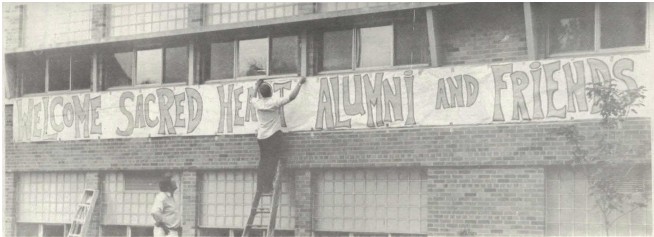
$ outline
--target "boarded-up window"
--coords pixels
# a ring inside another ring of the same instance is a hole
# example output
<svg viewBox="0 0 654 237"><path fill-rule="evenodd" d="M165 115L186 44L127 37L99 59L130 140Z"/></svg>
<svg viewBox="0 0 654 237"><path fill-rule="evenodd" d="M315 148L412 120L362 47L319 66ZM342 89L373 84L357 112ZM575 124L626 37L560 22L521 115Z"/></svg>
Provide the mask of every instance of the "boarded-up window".
<svg viewBox="0 0 654 237"><path fill-rule="evenodd" d="M236 229L242 228L247 220L256 188L256 172L252 171L220 171L218 172L209 172L202 175L201 194L200 225L203 227L213 228ZM282 183L282 194L277 214L276 229L291 230L295 228L295 210L293 204L293 193L291 189L292 179L288 176L284 176ZM254 224L267 224L262 221L269 218L261 218L264 214L259 214L255 219ZM263 197L262 206L270 206L270 197Z"/></svg>
<svg viewBox="0 0 654 237"><path fill-rule="evenodd" d="M317 231L332 232L353 232L418 234L426 232L426 204L427 198L422 172L418 169L370 169L368 170L332 170L318 174L316 179L317 187L317 199L314 204L314 216Z"/></svg>
<svg viewBox="0 0 654 237"><path fill-rule="evenodd" d="M19 175L18 194L18 211L18 222L47 223L70 223L75 212L78 200L81 196L85 186L85 175L82 173L24 173Z"/></svg>
<svg viewBox="0 0 654 237"><path fill-rule="evenodd" d="M594 197L590 195L589 182L580 170L574 170L567 168L558 167L548 169L546 175L546 235L551 236L600 236L605 235L603 214L596 205ZM620 218L610 230L610 235L629 236L652 236L652 210L650 205L646 208L640 208ZM651 169L647 168L630 169L629 173L625 171L625 178L616 186L620 193L633 193L640 190L644 190L651 193ZM651 199L645 202L650 203Z"/></svg>

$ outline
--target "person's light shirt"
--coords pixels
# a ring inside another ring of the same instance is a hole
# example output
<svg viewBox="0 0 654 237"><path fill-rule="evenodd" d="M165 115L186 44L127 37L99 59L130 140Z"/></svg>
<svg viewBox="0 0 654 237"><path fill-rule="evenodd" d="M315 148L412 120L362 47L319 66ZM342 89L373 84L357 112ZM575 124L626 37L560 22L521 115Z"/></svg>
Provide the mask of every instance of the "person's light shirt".
<svg viewBox="0 0 654 237"><path fill-rule="evenodd" d="M159 213L161 217L161 221L164 223L167 228L178 228L180 225L180 218L175 200L172 194L168 192L159 192L155 197L153 205L151 209L151 213Z"/></svg>
<svg viewBox="0 0 654 237"><path fill-rule="evenodd" d="M281 98L272 96L267 98L252 98L251 103L253 107L257 109L257 116L259 123L259 127L257 131L257 139L265 139L273 135L275 132L280 131L282 126L281 121L281 107L286 104L290 102L289 96Z"/></svg>

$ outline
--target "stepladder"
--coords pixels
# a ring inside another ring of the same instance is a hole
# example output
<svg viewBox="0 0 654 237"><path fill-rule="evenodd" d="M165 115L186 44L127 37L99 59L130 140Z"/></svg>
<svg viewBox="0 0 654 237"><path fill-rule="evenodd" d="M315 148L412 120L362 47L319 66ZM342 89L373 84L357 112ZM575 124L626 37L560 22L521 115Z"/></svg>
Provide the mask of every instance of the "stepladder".
<svg viewBox="0 0 654 237"><path fill-rule="evenodd" d="M284 168L283 167L283 158L277 164L275 177L273 181L273 189L272 193L263 193L258 190L255 193L251 208L250 213L243 231L242 233L242 237L249 237L254 229L263 230L262 236L266 236L270 237L274 236L278 208L282 192L282 180ZM268 225L255 225L254 222L255 218L259 213L265 224L265 217L268 216Z"/></svg>
<svg viewBox="0 0 654 237"><path fill-rule="evenodd" d="M67 237L81 237L85 236L89 226L93 212L97 199L97 190L90 189L86 189L83 193L78 204L77 209L73 218Z"/></svg>

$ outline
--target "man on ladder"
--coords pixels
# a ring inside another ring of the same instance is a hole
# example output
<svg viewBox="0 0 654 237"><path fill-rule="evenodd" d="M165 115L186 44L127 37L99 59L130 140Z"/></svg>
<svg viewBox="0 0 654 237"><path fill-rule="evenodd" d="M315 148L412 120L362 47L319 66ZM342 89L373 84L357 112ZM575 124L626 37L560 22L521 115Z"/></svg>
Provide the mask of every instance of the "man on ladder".
<svg viewBox="0 0 654 237"><path fill-rule="evenodd" d="M281 107L286 104L294 100L297 96L302 85L307 80L303 77L292 91L288 97L272 97L272 89L270 85L266 83L264 84L262 79L257 80L255 84L255 91L259 92L261 98L252 98L251 103L256 110L259 123L257 133L257 137L260 150L260 158L258 167L257 184L257 191L264 193L271 193L273 180L275 175L276 168L280 158L282 134L281 129Z"/></svg>
<svg viewBox="0 0 654 237"><path fill-rule="evenodd" d="M262 79L256 80L255 89L259 94L259 98L252 98L251 103L256 110L259 123L257 134L258 143L260 148L260 158L258 167L257 184L257 188L249 216L242 234L242 236L249 236L249 232L254 228L253 222L257 213L269 213L269 223L267 227L260 226L266 229L268 237L273 236L276 220L277 207L281 193L281 181L282 169L280 161L280 153L282 148L281 115L281 107L286 104L294 100L297 96L302 85L305 81L304 76L292 91L288 97L280 98L278 97L272 98L272 88L268 83L264 84ZM259 203L263 195L272 197L270 208L259 208ZM279 172L276 179L275 172Z"/></svg>

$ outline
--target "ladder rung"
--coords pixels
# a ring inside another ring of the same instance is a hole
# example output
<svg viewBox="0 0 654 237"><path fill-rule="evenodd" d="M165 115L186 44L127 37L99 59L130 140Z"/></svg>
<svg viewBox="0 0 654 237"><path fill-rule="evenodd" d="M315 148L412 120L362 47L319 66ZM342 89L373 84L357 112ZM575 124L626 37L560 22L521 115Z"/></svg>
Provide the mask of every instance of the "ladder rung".
<svg viewBox="0 0 654 237"><path fill-rule="evenodd" d="M256 211L258 213L269 213L271 212L270 208L257 208Z"/></svg>
<svg viewBox="0 0 654 237"><path fill-rule="evenodd" d="M255 229L266 229L269 227L266 225L258 225L254 224L249 226L252 228Z"/></svg>

